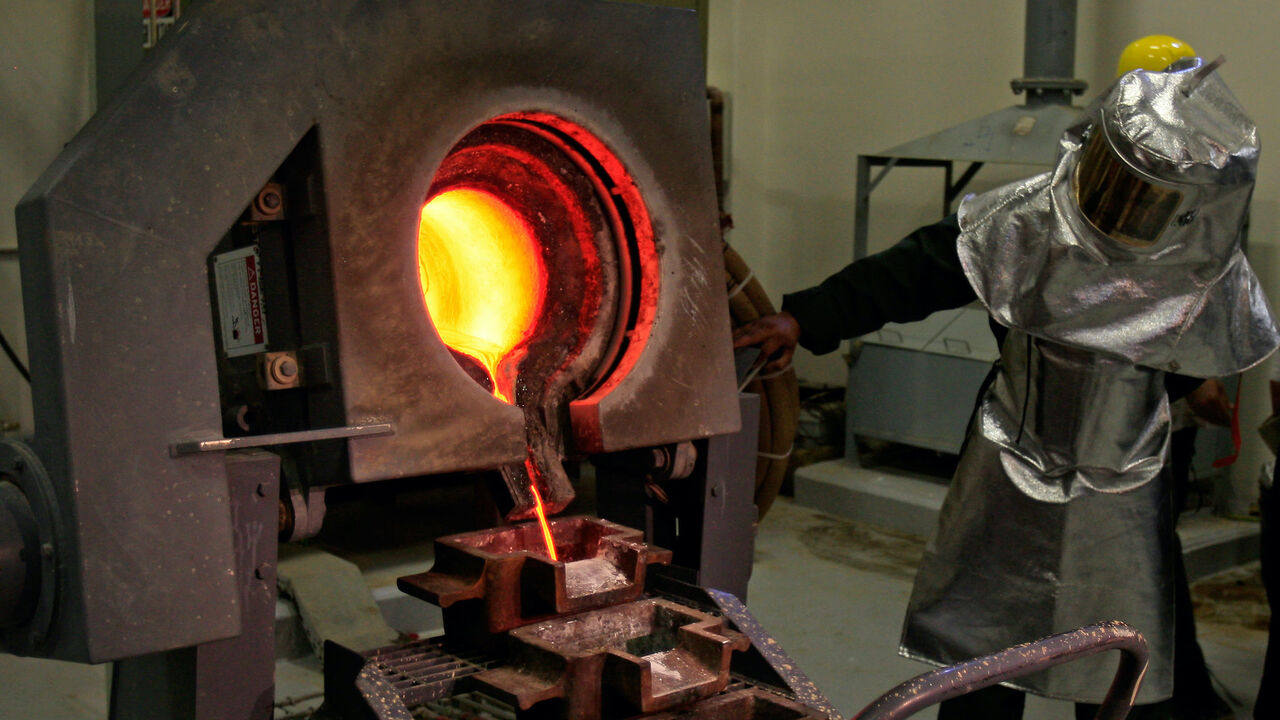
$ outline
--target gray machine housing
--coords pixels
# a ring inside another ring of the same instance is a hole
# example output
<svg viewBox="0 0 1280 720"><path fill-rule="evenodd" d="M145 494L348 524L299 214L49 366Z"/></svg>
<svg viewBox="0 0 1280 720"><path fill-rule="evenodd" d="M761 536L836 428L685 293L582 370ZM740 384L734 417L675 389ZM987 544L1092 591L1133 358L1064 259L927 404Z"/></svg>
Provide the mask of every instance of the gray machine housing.
<svg viewBox="0 0 1280 720"><path fill-rule="evenodd" d="M30 443L45 471L27 495L47 520L57 591L40 594L43 619L5 634L4 649L22 654L100 662L228 638L241 632L233 526L228 496L214 321L207 264L211 252L269 179L307 141L315 160L307 243L325 258L304 289L325 306L300 321L331 349L332 384L313 404L310 431L390 425L390 435L342 438L348 482L497 467L526 457L521 409L495 401L464 373L436 334L422 304L415 255L417 216L436 168L453 144L478 124L508 112L540 112L562 117L603 140L625 167L648 205L659 263L653 321L643 353L594 408L597 453L734 433L740 425L725 305L697 17L691 12L585 0L418 2L399 0L232 0L196 5L67 147L21 202L17 214L36 426Z"/></svg>

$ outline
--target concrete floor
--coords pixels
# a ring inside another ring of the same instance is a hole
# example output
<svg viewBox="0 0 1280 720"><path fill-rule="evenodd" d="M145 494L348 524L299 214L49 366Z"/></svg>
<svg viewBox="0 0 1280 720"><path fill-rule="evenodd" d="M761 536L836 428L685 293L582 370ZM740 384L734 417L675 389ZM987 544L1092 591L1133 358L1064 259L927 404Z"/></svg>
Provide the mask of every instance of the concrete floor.
<svg viewBox="0 0 1280 720"><path fill-rule="evenodd" d="M883 691L929 668L897 656L896 649L902 614L909 592L914 565L922 546L921 538L888 532L828 516L781 499L760 528L748 604L756 616L846 717L853 714ZM107 668L0 655L0 720L73 720L106 718ZM1266 635L1255 602L1236 605L1228 597L1206 604L1200 624L1200 641L1226 697L1237 707L1237 718L1246 719L1259 680ZM283 703L276 718L296 716L318 702L319 670L313 659L302 657L277 663L277 699ZM1032 698L1028 704L1027 720L1069 720L1073 716L1069 704ZM1196 584L1231 589L1255 583L1256 566L1236 569ZM387 572L365 573L374 585L384 582ZM931 708L916 717L931 719L936 715Z"/></svg>

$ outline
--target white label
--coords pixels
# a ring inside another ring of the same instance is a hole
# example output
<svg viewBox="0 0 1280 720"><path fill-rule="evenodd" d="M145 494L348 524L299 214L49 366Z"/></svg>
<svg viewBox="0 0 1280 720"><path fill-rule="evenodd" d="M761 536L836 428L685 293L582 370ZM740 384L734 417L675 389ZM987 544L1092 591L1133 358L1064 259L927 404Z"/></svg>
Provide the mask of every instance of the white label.
<svg viewBox="0 0 1280 720"><path fill-rule="evenodd" d="M224 353L229 357L244 355L266 351L267 337L260 281L260 258L255 245L214 256L214 271Z"/></svg>

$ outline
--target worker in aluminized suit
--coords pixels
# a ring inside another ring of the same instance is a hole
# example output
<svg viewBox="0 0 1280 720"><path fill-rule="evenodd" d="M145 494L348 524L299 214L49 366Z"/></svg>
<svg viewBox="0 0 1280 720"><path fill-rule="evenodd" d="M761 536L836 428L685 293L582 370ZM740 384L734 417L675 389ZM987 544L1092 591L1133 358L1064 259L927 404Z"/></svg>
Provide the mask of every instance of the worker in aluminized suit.
<svg viewBox="0 0 1280 720"><path fill-rule="evenodd" d="M1139 70L1123 75L1063 134L1054 170L962 201L958 216L918 231L883 253L855 262L816 287L785 297L782 311L738 330L735 345L759 344L775 367L787 364L796 342L819 353L891 321L907 323L978 298L989 311L1002 354L981 392L958 467L913 587L901 643L902 654L934 664L948 665L1102 620L1124 620L1145 635L1153 655L1138 703L1155 704L1173 693L1174 530L1165 460L1169 438L1169 398L1185 395L1207 379L1236 374L1262 361L1280 342L1270 308L1240 247L1241 230L1254 182L1259 147L1255 127L1210 64L1190 57L1161 72ZM1078 714L1102 700L1114 671L1114 658L1095 656L1010 681L1012 689L1078 702ZM978 707L988 717L1020 717L1022 693L994 688L973 694L996 700L974 703L964 697L943 704L939 718L963 717Z"/></svg>

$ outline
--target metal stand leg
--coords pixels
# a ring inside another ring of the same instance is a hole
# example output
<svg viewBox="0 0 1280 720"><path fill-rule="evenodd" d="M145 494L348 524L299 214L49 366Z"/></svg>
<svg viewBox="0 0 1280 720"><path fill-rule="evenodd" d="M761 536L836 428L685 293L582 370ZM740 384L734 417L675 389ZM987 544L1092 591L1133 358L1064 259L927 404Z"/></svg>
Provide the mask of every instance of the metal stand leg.
<svg viewBox="0 0 1280 720"><path fill-rule="evenodd" d="M759 441L760 396L752 394L740 394L739 401L743 427L738 433L714 437L707 441L706 468L703 482L701 544L698 583L701 587L729 592L745 602L754 559L755 523L758 515L754 500L756 463Z"/></svg>
<svg viewBox="0 0 1280 720"><path fill-rule="evenodd" d="M241 635L228 639L116 662L112 674L110 714L111 720L270 720L274 704L274 617L275 609L280 458L265 451L230 452L226 457L240 594Z"/></svg>

